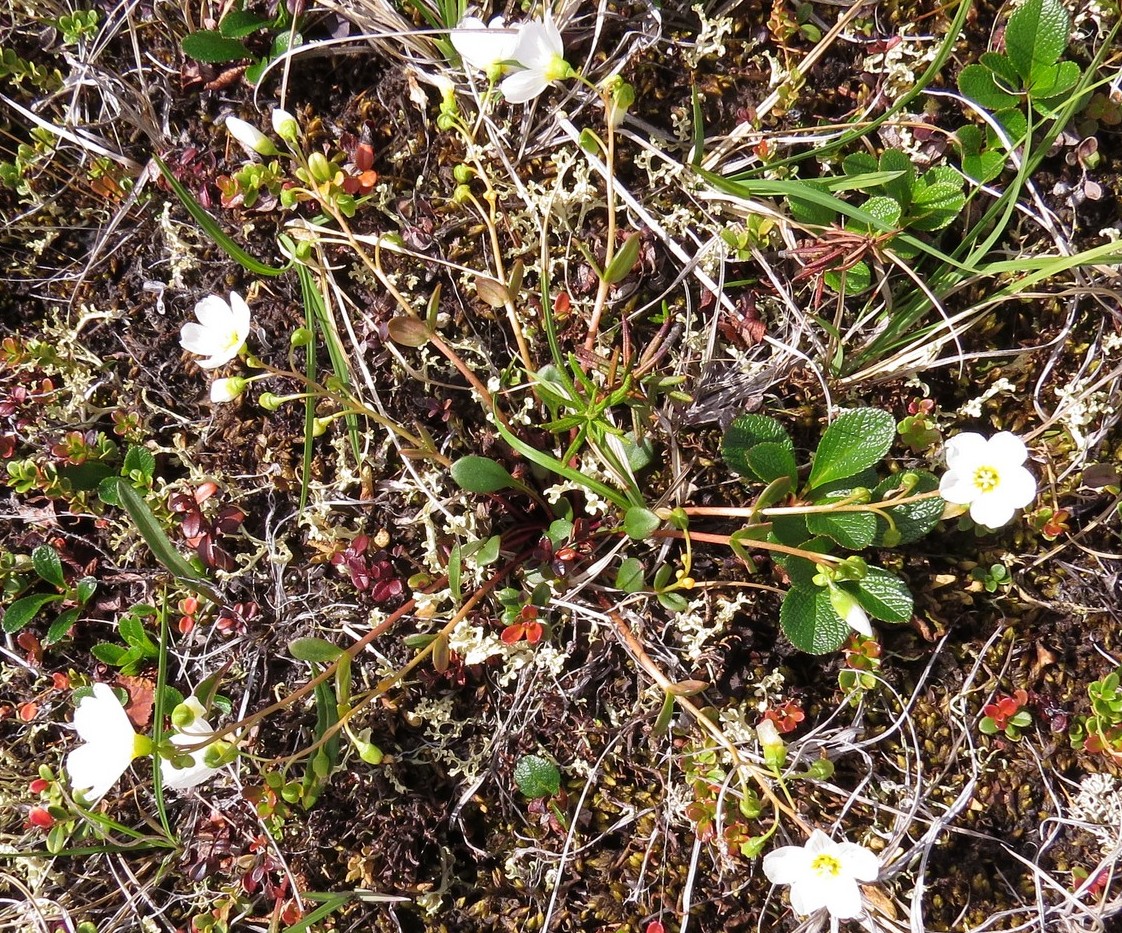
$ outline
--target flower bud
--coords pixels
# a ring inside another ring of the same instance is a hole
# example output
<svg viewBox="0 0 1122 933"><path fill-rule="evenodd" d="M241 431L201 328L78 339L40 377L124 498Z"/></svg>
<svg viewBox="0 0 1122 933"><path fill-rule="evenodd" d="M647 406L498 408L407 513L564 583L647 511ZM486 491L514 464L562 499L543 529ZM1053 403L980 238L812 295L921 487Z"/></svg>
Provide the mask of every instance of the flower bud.
<svg viewBox="0 0 1122 933"><path fill-rule="evenodd" d="M277 135L288 142L295 144L299 135L299 125L292 114L280 108L274 108L271 114L272 126Z"/></svg>
<svg viewBox="0 0 1122 933"><path fill-rule="evenodd" d="M259 404L267 411L276 411L283 403L283 399L271 392L265 392L258 399Z"/></svg>
<svg viewBox="0 0 1122 933"><path fill-rule="evenodd" d="M212 382L210 390L210 400L214 403L222 403L234 400L243 392L247 384L247 379L240 377L219 378Z"/></svg>
<svg viewBox="0 0 1122 933"><path fill-rule="evenodd" d="M872 628L867 614L855 598L846 591L832 583L829 587L829 596L832 608L848 626L866 637L872 637Z"/></svg>
<svg viewBox="0 0 1122 933"><path fill-rule="evenodd" d="M470 166L466 164L460 163L455 166L453 172L453 176L456 182L460 184L467 184L475 174L475 170Z"/></svg>
<svg viewBox="0 0 1122 933"><path fill-rule="evenodd" d="M171 722L177 729L182 731L192 725L196 719L205 716L205 710L196 697L192 696L176 706L171 713Z"/></svg>
<svg viewBox="0 0 1122 933"><path fill-rule="evenodd" d="M766 717L756 727L757 738L760 744L765 762L771 769L778 770L782 768L786 760L786 747L773 720Z"/></svg>
<svg viewBox="0 0 1122 933"><path fill-rule="evenodd" d="M251 156L255 154L267 156L280 155L275 144L259 130L247 122L236 117L231 117L226 118L225 125L227 130L230 134Z"/></svg>
<svg viewBox="0 0 1122 933"><path fill-rule="evenodd" d="M290 337L290 345L293 347L301 347L308 346L312 341L314 336L309 328L303 327L296 328Z"/></svg>

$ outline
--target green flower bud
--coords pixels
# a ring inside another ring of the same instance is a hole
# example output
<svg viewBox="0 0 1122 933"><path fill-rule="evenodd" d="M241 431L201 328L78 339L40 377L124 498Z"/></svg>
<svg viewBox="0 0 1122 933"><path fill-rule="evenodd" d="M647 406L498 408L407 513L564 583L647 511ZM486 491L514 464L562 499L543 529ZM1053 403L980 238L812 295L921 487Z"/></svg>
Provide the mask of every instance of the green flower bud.
<svg viewBox="0 0 1122 933"><path fill-rule="evenodd" d="M457 183L462 184L468 183L475 174L475 170L469 165L461 163L455 166L453 172L453 176Z"/></svg>
<svg viewBox="0 0 1122 933"><path fill-rule="evenodd" d="M290 344L294 347L301 347L308 346L314 338L313 332L305 327L299 327L293 331L290 337Z"/></svg>
<svg viewBox="0 0 1122 933"><path fill-rule="evenodd" d="M259 404L267 411L276 411L283 403L283 399L270 392L265 392L259 398Z"/></svg>

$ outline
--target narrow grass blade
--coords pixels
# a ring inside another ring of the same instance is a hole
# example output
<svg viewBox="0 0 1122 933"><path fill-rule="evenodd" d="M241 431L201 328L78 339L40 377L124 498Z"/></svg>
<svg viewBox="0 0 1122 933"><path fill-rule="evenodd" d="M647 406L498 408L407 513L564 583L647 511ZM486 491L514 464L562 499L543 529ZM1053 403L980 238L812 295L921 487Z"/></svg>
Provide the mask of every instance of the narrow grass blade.
<svg viewBox="0 0 1122 933"><path fill-rule="evenodd" d="M334 320L328 312L327 307L309 269L302 265L297 265L296 270L301 283L301 290L306 312L315 316L319 324L319 329L322 333L335 376L346 392L351 390L352 382L345 352L338 335ZM361 449L358 418L354 413L348 413L345 418L352 449L356 462L361 462Z"/></svg>
<svg viewBox="0 0 1122 933"><path fill-rule="evenodd" d="M186 586L193 591L205 596L218 605L223 604L223 599L207 580L199 576L197 572L177 550L159 524L155 516L145 501L128 482L119 479L117 483L118 498L157 560Z"/></svg>
<svg viewBox="0 0 1122 933"><path fill-rule="evenodd" d="M276 268L263 263L251 256L223 231L211 215L178 180L159 156L153 155L152 158L159 168L166 182L192 217L210 238L230 256L248 271L258 275L273 277L283 274L293 265L291 261L284 267Z"/></svg>

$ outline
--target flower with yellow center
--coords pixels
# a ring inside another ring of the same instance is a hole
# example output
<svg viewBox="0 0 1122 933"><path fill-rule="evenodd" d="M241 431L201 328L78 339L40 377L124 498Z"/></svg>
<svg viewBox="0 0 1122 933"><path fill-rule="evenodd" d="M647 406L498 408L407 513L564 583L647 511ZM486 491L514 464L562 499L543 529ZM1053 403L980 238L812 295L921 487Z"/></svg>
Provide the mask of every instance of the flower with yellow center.
<svg viewBox="0 0 1122 933"><path fill-rule="evenodd" d="M499 86L508 103L525 103L537 97L552 83L572 77L576 73L564 57L563 38L548 9L543 21L528 20L519 27L517 44L512 57L520 69L503 80Z"/></svg>
<svg viewBox="0 0 1122 933"><path fill-rule="evenodd" d="M856 843L836 843L822 831L815 829L805 846L785 846L768 853L763 860L763 872L773 884L791 885L790 898L792 908L798 915L808 915L824 908L835 921L859 917L864 912L859 884L875 882L879 872L879 862L872 852Z"/></svg>
<svg viewBox="0 0 1122 933"><path fill-rule="evenodd" d="M217 368L237 356L245 342L250 330L250 308L238 293L232 292L228 303L216 294L208 296L197 303L194 310L198 323L192 322L182 325L179 343L189 352L205 358L199 361L198 365L205 369Z"/></svg>
<svg viewBox="0 0 1122 933"><path fill-rule="evenodd" d="M967 432L952 437L945 445L948 472L941 478L939 493L949 503L969 506L970 517L975 523L991 528L1001 528L1011 520L1016 509L1026 507L1036 496L1036 482L1024 465L1028 452L1021 439L1009 432L1001 432L988 439L978 434Z"/></svg>

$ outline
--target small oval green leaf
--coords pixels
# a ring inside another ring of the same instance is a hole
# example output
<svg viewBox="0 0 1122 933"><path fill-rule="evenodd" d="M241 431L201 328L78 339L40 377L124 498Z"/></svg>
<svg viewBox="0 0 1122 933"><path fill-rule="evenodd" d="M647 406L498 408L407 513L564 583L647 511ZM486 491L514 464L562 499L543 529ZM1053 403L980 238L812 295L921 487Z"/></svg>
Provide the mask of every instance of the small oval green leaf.
<svg viewBox="0 0 1122 933"><path fill-rule="evenodd" d="M33 567L40 578L51 585L61 588L65 586L64 572L59 555L53 547L46 543L35 548L32 553Z"/></svg>
<svg viewBox="0 0 1122 933"><path fill-rule="evenodd" d="M492 493L514 486L516 482L506 468L494 460L476 455L469 455L454 463L451 468L451 474L454 481L465 491L478 494Z"/></svg>
<svg viewBox="0 0 1122 933"><path fill-rule="evenodd" d="M297 659L307 662L330 663L337 659L342 652L341 648L323 639L316 637L304 637L295 639L289 643L288 648L290 654Z"/></svg>
<svg viewBox="0 0 1122 933"><path fill-rule="evenodd" d="M517 762L514 772L514 781L520 792L529 799L536 799L555 796L560 791L560 772L556 765L550 760L538 755L525 755Z"/></svg>
<svg viewBox="0 0 1122 933"><path fill-rule="evenodd" d="M652 511L642 506L633 506L625 511L624 522L624 528L629 537L635 540L644 540L650 537L662 524L662 520Z"/></svg>
<svg viewBox="0 0 1122 933"><path fill-rule="evenodd" d="M895 435L895 422L891 415L884 411L866 408L847 412L838 417L825 431L817 449L808 483L810 489L854 475L877 464L888 452Z"/></svg>
<svg viewBox="0 0 1122 933"><path fill-rule="evenodd" d="M225 36L221 32L210 30L201 30L189 34L181 39L181 46L185 55L198 61L208 63L224 63L249 58L251 54L245 45L237 39Z"/></svg>

